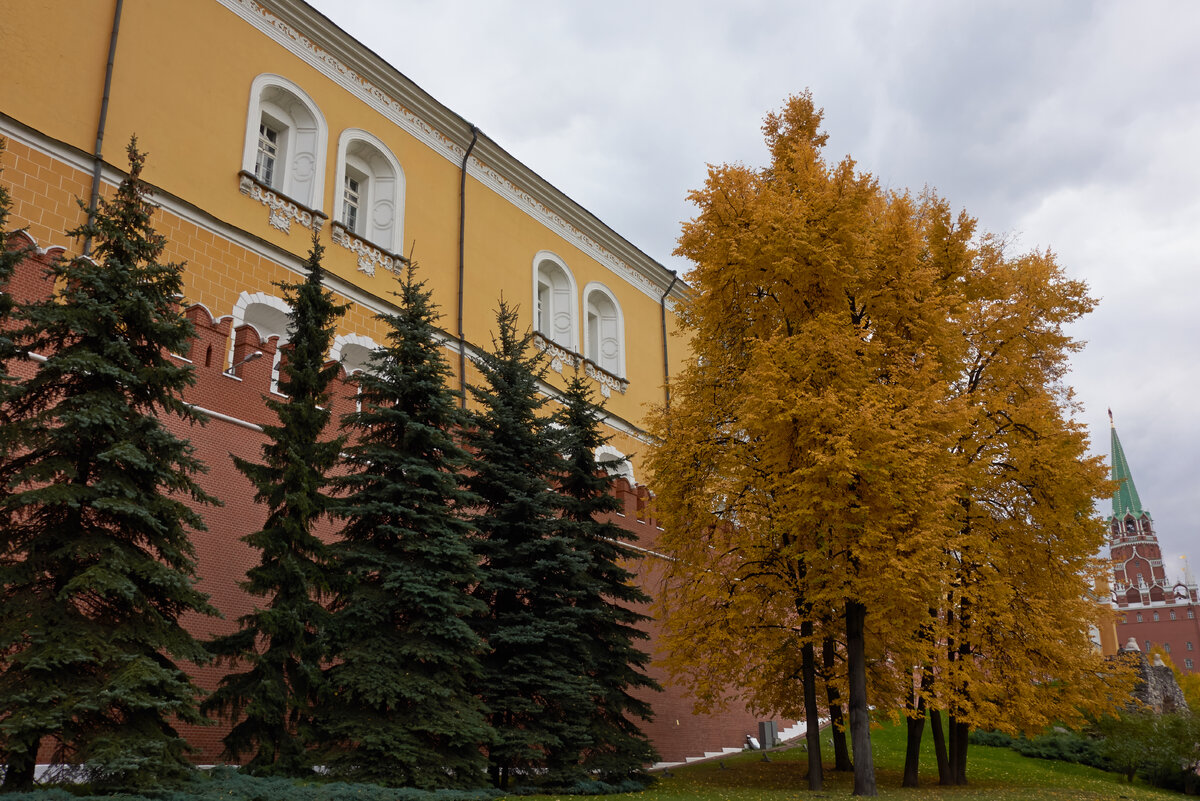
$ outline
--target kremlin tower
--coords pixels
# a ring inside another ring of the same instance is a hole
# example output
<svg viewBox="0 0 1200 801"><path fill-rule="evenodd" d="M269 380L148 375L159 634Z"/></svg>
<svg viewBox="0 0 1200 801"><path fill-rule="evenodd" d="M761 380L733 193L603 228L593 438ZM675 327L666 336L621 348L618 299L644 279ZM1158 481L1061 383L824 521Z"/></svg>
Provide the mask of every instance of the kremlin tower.
<svg viewBox="0 0 1200 801"><path fill-rule="evenodd" d="M1112 514L1108 521L1110 550L1113 567L1112 601L1118 612L1117 634L1120 644L1134 639L1144 654L1153 646L1162 647L1180 670L1189 673L1200 672L1200 602L1197 585L1188 569L1181 581L1172 581L1167 575L1150 513L1143 508L1114 424L1111 428L1111 478L1120 483L1113 497Z"/></svg>

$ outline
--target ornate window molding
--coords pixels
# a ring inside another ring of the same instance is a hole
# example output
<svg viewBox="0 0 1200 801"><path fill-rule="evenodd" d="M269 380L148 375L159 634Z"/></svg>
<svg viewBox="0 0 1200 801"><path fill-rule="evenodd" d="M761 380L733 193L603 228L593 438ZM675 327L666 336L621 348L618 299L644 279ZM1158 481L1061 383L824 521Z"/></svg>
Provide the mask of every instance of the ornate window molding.
<svg viewBox="0 0 1200 801"><path fill-rule="evenodd" d="M533 336L533 344L550 358L550 369L561 374L565 369L578 367L582 362L582 358L577 353L558 344L539 332L535 332Z"/></svg>
<svg viewBox="0 0 1200 801"><path fill-rule="evenodd" d="M374 135L360 129L347 129L339 136L336 167L337 190L334 195L333 218L347 231L385 253L403 250L403 219L405 192L405 177L399 163L388 147ZM347 179L356 181L357 208L352 220L347 213L349 205Z"/></svg>
<svg viewBox="0 0 1200 801"><path fill-rule="evenodd" d="M585 358L608 373L619 377L625 375L625 347L623 314L619 303L609 288L598 282L591 282L584 288L584 344L583 351Z"/></svg>
<svg viewBox="0 0 1200 801"><path fill-rule="evenodd" d="M405 257L385 251L351 232L342 224L336 221L331 224L333 242L356 254L358 270L374 278L377 270L381 268L398 275L402 272L403 265L409 263Z"/></svg>
<svg viewBox="0 0 1200 801"><path fill-rule="evenodd" d="M532 281L534 319L534 330L563 349L572 353L578 353L578 323L576 283L570 270L562 259L550 251L541 251L534 255Z"/></svg>
<svg viewBox="0 0 1200 801"><path fill-rule="evenodd" d="M243 192L261 201L271 209L270 223L284 232L305 211L314 216L321 216L328 135L326 123L316 104L298 85L279 75L265 73L256 77L251 84L241 168Z"/></svg>
<svg viewBox="0 0 1200 801"><path fill-rule="evenodd" d="M550 359L549 369L562 375L566 369L577 369L582 365L585 375L599 383L601 396L609 398L614 390L623 395L627 390L630 383L626 380L610 373L574 351L564 348L539 332L533 334L533 344Z"/></svg>
<svg viewBox="0 0 1200 801"><path fill-rule="evenodd" d="M320 231L326 218L321 213L292 201L278 194L262 183L251 173L243 171L239 173L239 188L240 192L268 207L269 211L268 223L284 233L289 233L293 221L306 229Z"/></svg>
<svg viewBox="0 0 1200 801"><path fill-rule="evenodd" d="M629 385L628 381L605 370L588 359L584 359L583 363L585 374L597 382L600 386L600 393L605 398L610 398L613 391L624 395Z"/></svg>

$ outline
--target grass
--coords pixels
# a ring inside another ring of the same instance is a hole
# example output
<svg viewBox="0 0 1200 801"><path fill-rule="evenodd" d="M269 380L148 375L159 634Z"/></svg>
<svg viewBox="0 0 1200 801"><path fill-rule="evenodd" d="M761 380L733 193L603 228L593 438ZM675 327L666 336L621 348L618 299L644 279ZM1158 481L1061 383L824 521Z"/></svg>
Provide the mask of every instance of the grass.
<svg viewBox="0 0 1200 801"><path fill-rule="evenodd" d="M1024 757L1008 749L971 745L968 760L968 785L963 787L938 787L930 736L923 738L920 788L901 788L904 753L904 727L888 725L872 731L879 798L912 801L927 799L963 800L1002 799L1010 801L1107 801L1111 799L1180 799L1180 794L1153 788L1140 781L1130 786L1116 775L1083 766ZM716 762L699 763L675 769L644 793L599 797L575 796L531 796L526 800L580 801L585 798L640 801L786 801L810 798L850 798L853 786L852 776L825 771L825 789L818 794L807 791L805 753L798 748L770 753L770 762L764 762L760 754L748 752ZM826 748L826 757L832 759L832 748Z"/></svg>

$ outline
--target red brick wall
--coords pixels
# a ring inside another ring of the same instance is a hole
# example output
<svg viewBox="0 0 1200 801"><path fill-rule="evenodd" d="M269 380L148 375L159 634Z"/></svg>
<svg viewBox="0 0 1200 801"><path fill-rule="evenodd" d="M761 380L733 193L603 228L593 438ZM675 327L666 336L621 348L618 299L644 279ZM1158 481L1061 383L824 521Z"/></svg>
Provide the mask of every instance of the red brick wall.
<svg viewBox="0 0 1200 801"><path fill-rule="evenodd" d="M1154 608L1134 606L1120 610L1116 628L1119 646L1123 648L1130 637L1135 638L1141 652L1148 653L1145 642L1150 641L1152 646L1169 646L1169 654L1176 667L1187 673L1200 673L1200 608L1191 604L1181 604L1173 609L1161 607ZM1186 667L1185 659L1191 659L1193 664L1191 668ZM1176 619L1170 620L1170 611L1175 611ZM1139 614L1143 617L1141 623L1136 619ZM1159 617L1158 621L1153 620L1155 612ZM1194 615L1188 619L1189 611ZM1189 642L1193 648L1188 649Z"/></svg>

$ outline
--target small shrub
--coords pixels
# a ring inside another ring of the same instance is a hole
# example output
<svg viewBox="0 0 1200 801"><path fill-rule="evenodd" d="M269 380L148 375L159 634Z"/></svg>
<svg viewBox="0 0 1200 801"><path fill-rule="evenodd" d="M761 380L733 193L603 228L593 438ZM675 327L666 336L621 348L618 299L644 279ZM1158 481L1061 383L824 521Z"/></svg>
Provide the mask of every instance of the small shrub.
<svg viewBox="0 0 1200 801"><path fill-rule="evenodd" d="M1015 739L1011 736L1005 733L997 731L993 731L973 730L969 736L969 743L976 745L1011 748Z"/></svg>

